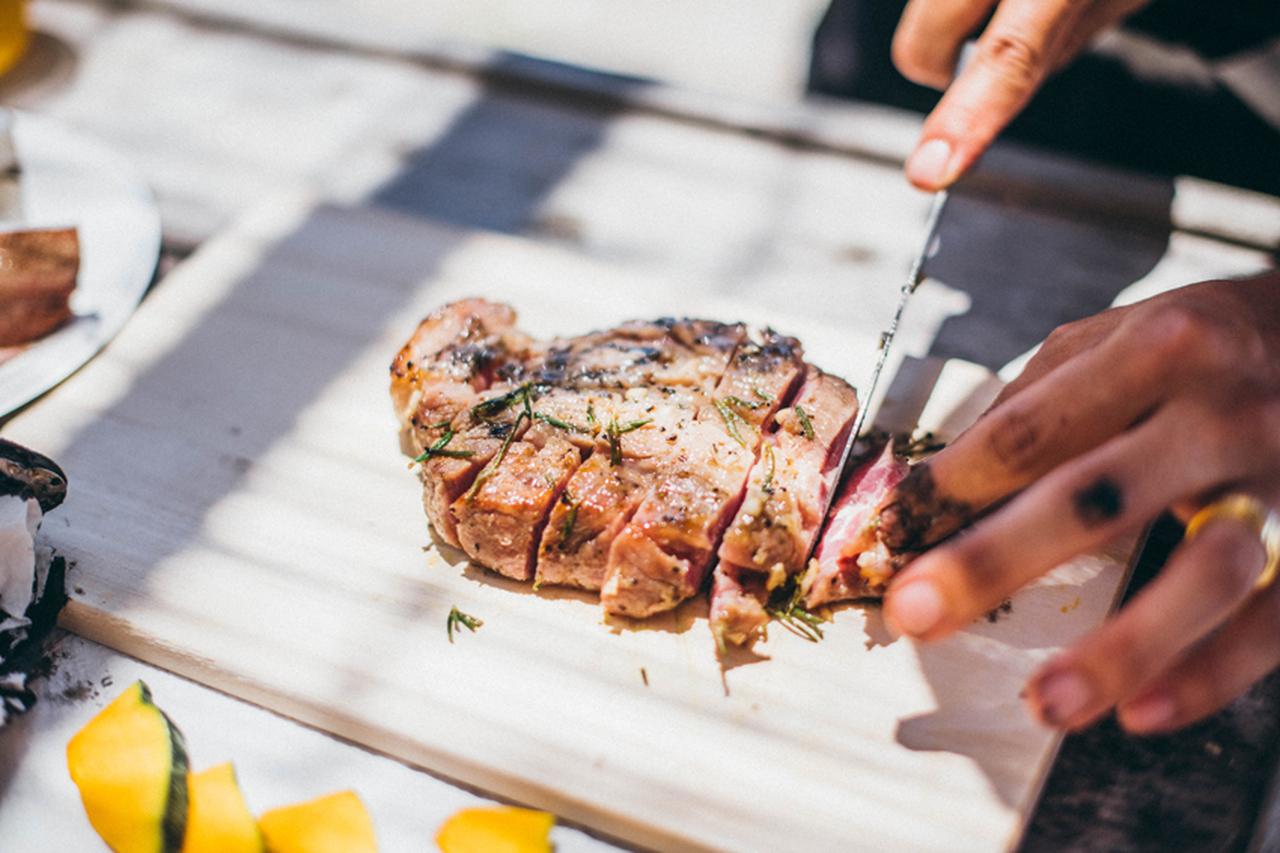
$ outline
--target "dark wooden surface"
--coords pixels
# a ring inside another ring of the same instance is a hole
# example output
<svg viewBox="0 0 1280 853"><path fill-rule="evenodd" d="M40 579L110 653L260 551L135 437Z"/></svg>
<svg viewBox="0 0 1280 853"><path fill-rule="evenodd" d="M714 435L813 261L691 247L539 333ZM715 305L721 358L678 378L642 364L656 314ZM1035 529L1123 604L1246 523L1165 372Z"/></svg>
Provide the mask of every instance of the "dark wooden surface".
<svg viewBox="0 0 1280 853"><path fill-rule="evenodd" d="M1023 851L1161 851L1172 850L1227 851L1248 849L1255 837L1258 850L1280 850L1275 811L1266 801L1280 752L1280 673L1274 673L1221 712L1199 724L1169 736L1141 737L1126 734L1111 716L1093 728L1067 737L1022 844ZM1181 527L1167 517L1157 524L1137 566L1126 602L1154 577L1181 537Z"/></svg>

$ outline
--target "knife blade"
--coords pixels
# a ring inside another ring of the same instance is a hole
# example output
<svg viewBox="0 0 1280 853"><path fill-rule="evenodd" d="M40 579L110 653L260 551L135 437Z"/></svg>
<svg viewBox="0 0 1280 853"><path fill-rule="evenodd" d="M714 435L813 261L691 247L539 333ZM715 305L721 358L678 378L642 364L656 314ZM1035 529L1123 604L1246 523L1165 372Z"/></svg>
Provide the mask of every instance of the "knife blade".
<svg viewBox="0 0 1280 853"><path fill-rule="evenodd" d="M943 210L949 197L946 189L935 192L930 206L925 226L925 236L920 250L914 258L907 277L900 290L895 310L886 329L881 332L876 359L865 397L862 401L853 428L849 434L841 451L836 484L827 496L822 515L824 527L834 503L839 483L843 481L856 444L861 434L882 372L907 305L923 279L925 262L937 252L938 232ZM816 537L811 547L811 555L821 537Z"/></svg>
<svg viewBox="0 0 1280 853"><path fill-rule="evenodd" d="M949 196L949 190L943 189L934 193L925 224L925 235L919 252L914 258L906 280L901 288L894 313L887 328L881 332L876 359L869 384L852 429L841 452L837 478L823 508L821 530L825 527L840 484L844 478L855 447L865 425L866 419L893 341L909 300L921 283L925 264L938 250L938 232L942 214ZM955 71L957 77L966 69L978 49L974 40L966 40L961 49ZM820 535L811 546L809 557L817 547Z"/></svg>

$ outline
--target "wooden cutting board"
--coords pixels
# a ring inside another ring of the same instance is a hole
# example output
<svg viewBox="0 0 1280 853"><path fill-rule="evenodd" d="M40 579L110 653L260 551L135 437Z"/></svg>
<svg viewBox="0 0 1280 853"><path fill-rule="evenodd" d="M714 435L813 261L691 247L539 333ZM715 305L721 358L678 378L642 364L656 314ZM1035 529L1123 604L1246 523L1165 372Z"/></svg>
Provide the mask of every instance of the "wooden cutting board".
<svg viewBox="0 0 1280 853"><path fill-rule="evenodd" d="M431 770L648 847L752 850L999 849L1015 843L1059 740L1030 722L1017 695L1035 664L1105 618L1125 577L1128 547L1075 560L1015 597L1011 610L934 647L889 640L875 607L840 609L819 645L775 629L767 644L720 669L700 600L633 630L606 623L589 596L548 589L538 593L469 567L459 553L433 544L420 505L419 485L400 454L386 391L388 362L424 312L445 301L474 294L509 301L536 335L582 332L627 318L682 314L770 323L803 339L814 362L861 382L875 344L872 323L859 335L831 322L822 304L796 304L788 317L702 290L696 281L660 280L510 237L451 230L380 211L303 206L245 223L208 245L167 280L105 354L9 425L7 435L59 458L71 477L70 496L45 536L75 562L64 626L89 638ZM952 431L970 420L994 387L986 372L956 363L891 389L890 405ZM445 616L453 605L484 620L480 631L446 641Z"/></svg>

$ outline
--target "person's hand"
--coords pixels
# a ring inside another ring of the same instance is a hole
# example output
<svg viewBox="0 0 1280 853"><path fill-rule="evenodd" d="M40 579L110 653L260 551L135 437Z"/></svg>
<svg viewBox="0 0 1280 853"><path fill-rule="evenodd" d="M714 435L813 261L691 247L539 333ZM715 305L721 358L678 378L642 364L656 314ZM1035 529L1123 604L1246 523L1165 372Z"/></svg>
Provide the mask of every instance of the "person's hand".
<svg viewBox="0 0 1280 853"><path fill-rule="evenodd" d="M919 188L934 191L950 185L977 161L999 132L1020 112L1046 77L1073 59L1095 35L1147 4L1148 0L909 0L895 34L892 49L893 60L903 75L916 83L947 91L925 123L921 137L905 168L908 179ZM977 42L976 54L956 80L952 79L964 43L991 14L990 20Z"/></svg>
<svg viewBox="0 0 1280 853"><path fill-rule="evenodd" d="M1194 285L1057 329L987 413L948 447L914 468L882 507L878 535L890 548L911 552L943 539L987 508L1005 503L969 529L916 557L891 584L884 608L889 623L903 634L925 640L939 639L995 608L1014 591L1056 565L1142 527L1168 508L1185 520L1213 496L1238 490L1280 508L1280 273L1256 278ZM1087 725L1117 705L1120 723L1134 732L1163 731L1189 724L1223 706L1280 663L1280 584L1253 590L1265 562L1260 537L1243 522L1219 519L1177 548L1159 576L1116 616L1044 667L1028 686L1028 703L1045 723L1072 729Z"/></svg>

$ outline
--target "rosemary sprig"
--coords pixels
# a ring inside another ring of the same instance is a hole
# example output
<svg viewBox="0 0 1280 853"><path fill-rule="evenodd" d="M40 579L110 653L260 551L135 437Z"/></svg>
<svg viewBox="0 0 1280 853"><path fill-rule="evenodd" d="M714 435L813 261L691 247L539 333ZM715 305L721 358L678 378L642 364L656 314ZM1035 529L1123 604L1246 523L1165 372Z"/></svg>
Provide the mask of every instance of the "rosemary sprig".
<svg viewBox="0 0 1280 853"><path fill-rule="evenodd" d="M582 433L588 432L588 430L548 414L538 411L533 411L532 418L541 421L555 428L569 432Z"/></svg>
<svg viewBox="0 0 1280 853"><path fill-rule="evenodd" d="M773 495L773 489L772 484L775 474L776 462L772 444L766 444L763 452L767 459L767 468L765 477L762 483L761 490L767 495Z"/></svg>
<svg viewBox="0 0 1280 853"><path fill-rule="evenodd" d="M532 417L533 413L531 405L532 399L540 390L549 387L527 382L499 396L481 402L471 408L470 413L473 420L490 420L517 403L522 404L526 416Z"/></svg>
<svg viewBox="0 0 1280 853"><path fill-rule="evenodd" d="M815 433L811 422L808 415L800 405L795 405L794 410L799 421L803 432L806 438L810 440L814 440Z"/></svg>
<svg viewBox="0 0 1280 853"><path fill-rule="evenodd" d="M620 425L616 419L612 419L606 428L606 435L610 450L610 464L614 466L621 465L622 457L620 436L638 429L652 422L652 418L645 419L636 420Z"/></svg>
<svg viewBox="0 0 1280 853"><path fill-rule="evenodd" d="M714 404L724 423L728 434L739 444L745 448L747 444L739 429L739 424L746 423L742 418L725 400L717 399Z"/></svg>
<svg viewBox="0 0 1280 853"><path fill-rule="evenodd" d="M566 489L561 495L560 500L569 508L560 531L561 539L557 546L560 551L567 551L569 547L569 542L575 528L579 509L579 502L574 499Z"/></svg>
<svg viewBox="0 0 1280 853"><path fill-rule="evenodd" d="M763 407L768 401L763 400L754 402L745 400L736 396L726 396L725 401L733 406L750 410L754 410Z"/></svg>
<svg viewBox="0 0 1280 853"><path fill-rule="evenodd" d="M455 432L450 426L445 434L434 443L425 448L423 452L412 460L413 463L422 463L433 457L445 457L458 459L472 457L474 453L468 450L447 450L447 446L455 436ZM446 425L450 422L445 421Z"/></svg>
<svg viewBox="0 0 1280 853"><path fill-rule="evenodd" d="M465 495L466 499L469 503L474 499L484 482L492 476L501 464L515 436L528 417L522 411L513 423L503 442L497 455L480 471L475 480Z"/></svg>
<svg viewBox="0 0 1280 853"><path fill-rule="evenodd" d="M811 642L819 642L824 636L821 626L823 619L804 608L802 600L803 593L798 577L793 576L787 583L774 590L765 609L769 616L788 630Z"/></svg>
<svg viewBox="0 0 1280 853"><path fill-rule="evenodd" d="M598 423L593 403L589 403L586 412L587 424L594 429Z"/></svg>
<svg viewBox="0 0 1280 853"><path fill-rule="evenodd" d="M763 402L766 403L771 403L775 401L775 396L762 391L757 387L753 386L752 391L753 395Z"/></svg>
<svg viewBox="0 0 1280 853"><path fill-rule="evenodd" d="M484 624L482 620L461 611L454 605L448 614L446 627L448 638L450 643L454 643L454 633L456 626L460 625L473 633Z"/></svg>
<svg viewBox="0 0 1280 853"><path fill-rule="evenodd" d="M470 413L473 420L484 420L491 419L509 408L528 393L529 385L526 383L502 395L481 402L471 408Z"/></svg>

